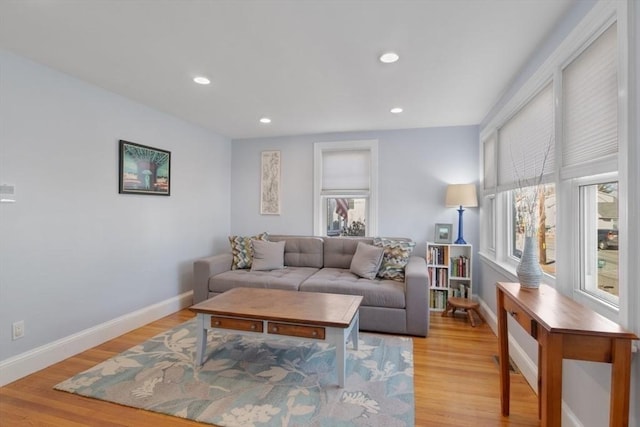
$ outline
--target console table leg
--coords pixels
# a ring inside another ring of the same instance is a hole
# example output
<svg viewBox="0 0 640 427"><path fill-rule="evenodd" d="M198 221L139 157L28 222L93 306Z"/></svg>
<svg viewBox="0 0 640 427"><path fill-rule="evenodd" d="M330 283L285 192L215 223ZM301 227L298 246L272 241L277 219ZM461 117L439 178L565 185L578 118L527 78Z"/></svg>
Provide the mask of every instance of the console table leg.
<svg viewBox="0 0 640 427"><path fill-rule="evenodd" d="M541 423L541 427L561 427L562 379L563 343L561 335L550 333L543 328L539 328L539 338L541 346L540 354L542 359L538 361L538 366L541 384L541 390L539 390L542 416Z"/></svg>
<svg viewBox="0 0 640 427"><path fill-rule="evenodd" d="M507 327L507 316L504 305L504 295L498 287L497 290L497 304L498 326L499 352L499 362L501 393L500 392L502 416L508 416L510 409L510 385L509 362L508 334Z"/></svg>
<svg viewBox="0 0 640 427"><path fill-rule="evenodd" d="M627 426L629 422L630 377L631 353L631 340L612 339L612 361L610 411L610 426Z"/></svg>

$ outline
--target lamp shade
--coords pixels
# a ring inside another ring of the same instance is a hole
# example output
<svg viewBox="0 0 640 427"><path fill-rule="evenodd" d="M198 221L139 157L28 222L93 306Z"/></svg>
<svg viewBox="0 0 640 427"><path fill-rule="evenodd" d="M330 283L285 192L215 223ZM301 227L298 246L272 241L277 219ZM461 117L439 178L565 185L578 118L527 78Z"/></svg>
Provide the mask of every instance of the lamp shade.
<svg viewBox="0 0 640 427"><path fill-rule="evenodd" d="M460 206L465 207L477 207L478 203L476 191L476 186L473 184L450 184L447 188L445 203L446 207L456 207Z"/></svg>

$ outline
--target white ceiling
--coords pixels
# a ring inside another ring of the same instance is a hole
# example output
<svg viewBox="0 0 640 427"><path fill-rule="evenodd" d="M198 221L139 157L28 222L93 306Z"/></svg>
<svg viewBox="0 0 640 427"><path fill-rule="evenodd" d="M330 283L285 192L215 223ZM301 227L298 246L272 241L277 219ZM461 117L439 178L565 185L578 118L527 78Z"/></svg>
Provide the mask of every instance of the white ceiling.
<svg viewBox="0 0 640 427"><path fill-rule="evenodd" d="M0 47L152 107L201 125L233 139L256 137L348 131L467 125L479 123L549 32L577 0L345 0L215 1L197 0L0 0ZM388 49L398 53L401 60L391 65L379 63L377 57ZM209 86L195 85L191 78L203 74L213 81ZM264 115L274 120L268 126L257 122ZM388 111L395 105L405 109L398 116Z"/></svg>

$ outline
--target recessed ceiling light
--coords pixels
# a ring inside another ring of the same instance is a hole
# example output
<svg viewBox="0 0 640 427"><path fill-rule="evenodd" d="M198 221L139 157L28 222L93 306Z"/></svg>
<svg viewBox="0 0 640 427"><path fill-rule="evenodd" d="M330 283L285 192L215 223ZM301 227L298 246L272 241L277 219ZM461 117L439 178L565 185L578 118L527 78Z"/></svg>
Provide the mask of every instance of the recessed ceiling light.
<svg viewBox="0 0 640 427"><path fill-rule="evenodd" d="M206 85L210 84L210 80L207 78L202 76L198 76L193 79L194 82L202 85Z"/></svg>
<svg viewBox="0 0 640 427"><path fill-rule="evenodd" d="M403 112L403 109L399 107L395 107L390 110L391 113L398 114Z"/></svg>
<svg viewBox="0 0 640 427"><path fill-rule="evenodd" d="M267 117L263 117L259 119L260 123L266 124L271 123L271 119Z"/></svg>
<svg viewBox="0 0 640 427"><path fill-rule="evenodd" d="M399 55L394 52L386 52L379 57L379 60L384 63L393 63L399 60Z"/></svg>

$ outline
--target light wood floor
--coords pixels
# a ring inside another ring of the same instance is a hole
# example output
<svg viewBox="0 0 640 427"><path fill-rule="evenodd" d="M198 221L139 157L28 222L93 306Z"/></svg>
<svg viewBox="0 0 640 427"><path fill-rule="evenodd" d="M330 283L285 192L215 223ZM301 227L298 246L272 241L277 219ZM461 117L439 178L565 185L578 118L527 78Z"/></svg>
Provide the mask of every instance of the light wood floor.
<svg viewBox="0 0 640 427"><path fill-rule="evenodd" d="M455 318L442 318L439 313L432 313L429 338L414 338L416 426L538 426L536 396L520 374L511 373L511 417L501 417L500 412L498 368L493 358L497 351L497 339L485 322L473 329L459 312ZM154 426L203 426L199 423L55 391L52 387L63 380L176 325L194 316L189 310L183 310L5 386L0 389L0 426Z"/></svg>

